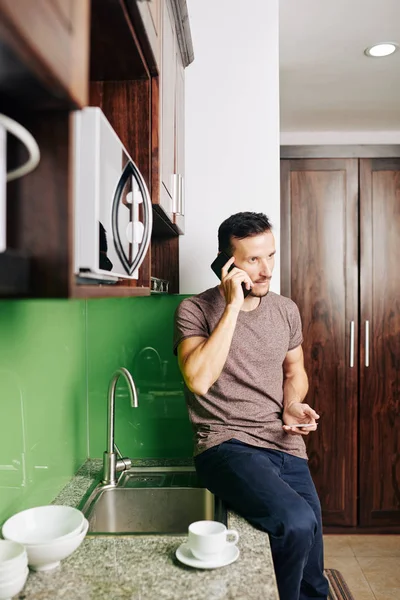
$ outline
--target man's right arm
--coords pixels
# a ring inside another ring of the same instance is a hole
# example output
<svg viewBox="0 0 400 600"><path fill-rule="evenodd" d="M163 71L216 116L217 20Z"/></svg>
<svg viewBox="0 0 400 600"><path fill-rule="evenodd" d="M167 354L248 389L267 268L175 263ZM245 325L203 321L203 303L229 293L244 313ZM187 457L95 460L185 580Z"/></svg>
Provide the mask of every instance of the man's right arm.
<svg viewBox="0 0 400 600"><path fill-rule="evenodd" d="M208 339L196 336L184 339L178 346L178 356L179 366L187 386L194 393L201 396L205 395L218 378L221 373L226 361L235 329L239 310L235 306L227 305L223 314L218 324Z"/></svg>
<svg viewBox="0 0 400 600"><path fill-rule="evenodd" d="M234 263L234 257L231 257L221 270L221 285L225 297L226 305L224 312L218 324L212 333L207 339L197 336L188 337L181 342L178 347L178 362L186 384L189 389L196 394L201 396L205 395L221 374L227 358L235 329L239 313L244 301L244 297L241 285L244 282L249 290L253 284L247 273L235 267L229 272L229 267Z"/></svg>

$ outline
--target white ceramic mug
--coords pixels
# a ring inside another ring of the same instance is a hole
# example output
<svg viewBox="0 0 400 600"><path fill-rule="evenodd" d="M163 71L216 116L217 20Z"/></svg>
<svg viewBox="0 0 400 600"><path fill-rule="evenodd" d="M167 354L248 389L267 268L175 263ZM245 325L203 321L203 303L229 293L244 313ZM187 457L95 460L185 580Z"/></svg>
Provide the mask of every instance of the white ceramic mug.
<svg viewBox="0 0 400 600"><path fill-rule="evenodd" d="M228 530L222 523L214 521L208 521L204 520L195 522L188 526L188 545L193 555L200 560L212 560L218 557L224 551L227 546L236 544L239 539L239 533L235 530ZM233 536L234 540L228 540L227 535Z"/></svg>

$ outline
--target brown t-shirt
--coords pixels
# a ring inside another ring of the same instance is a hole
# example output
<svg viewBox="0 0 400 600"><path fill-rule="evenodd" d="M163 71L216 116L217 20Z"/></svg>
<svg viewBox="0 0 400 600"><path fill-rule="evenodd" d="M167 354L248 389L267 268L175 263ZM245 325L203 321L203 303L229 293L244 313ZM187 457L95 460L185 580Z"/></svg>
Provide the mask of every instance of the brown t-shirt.
<svg viewBox="0 0 400 600"><path fill-rule="evenodd" d="M220 376L204 396L195 395L185 386L185 394L189 415L194 430L195 456L211 447L233 438L252 445L286 452L302 458L307 458L303 437L287 434L282 428L283 392L283 362L287 352L299 346L302 342L301 320L297 306L288 298L270 292L260 300L257 309L250 311L240 311L228 356ZM174 353L182 340L195 336L208 338L216 327L224 311L226 304L219 288L215 287L181 302L175 314Z"/></svg>

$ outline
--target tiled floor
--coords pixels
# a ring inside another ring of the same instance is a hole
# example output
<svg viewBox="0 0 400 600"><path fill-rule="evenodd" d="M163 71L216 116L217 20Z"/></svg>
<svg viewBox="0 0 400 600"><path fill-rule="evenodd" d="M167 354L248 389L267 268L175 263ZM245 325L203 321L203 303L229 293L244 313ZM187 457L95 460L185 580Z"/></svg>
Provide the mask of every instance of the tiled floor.
<svg viewBox="0 0 400 600"><path fill-rule="evenodd" d="M325 555L325 568L338 569L342 574L350 590L354 596L355 600L400 600L400 535L324 535Z"/></svg>

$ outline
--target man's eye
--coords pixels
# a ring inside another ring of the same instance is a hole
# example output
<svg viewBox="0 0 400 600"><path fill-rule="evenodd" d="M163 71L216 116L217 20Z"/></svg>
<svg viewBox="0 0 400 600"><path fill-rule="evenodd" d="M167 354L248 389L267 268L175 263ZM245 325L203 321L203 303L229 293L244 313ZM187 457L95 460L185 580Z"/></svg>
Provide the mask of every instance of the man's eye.
<svg viewBox="0 0 400 600"><path fill-rule="evenodd" d="M253 263L257 261L257 257L253 257L248 260L250 261L248 262Z"/></svg>

